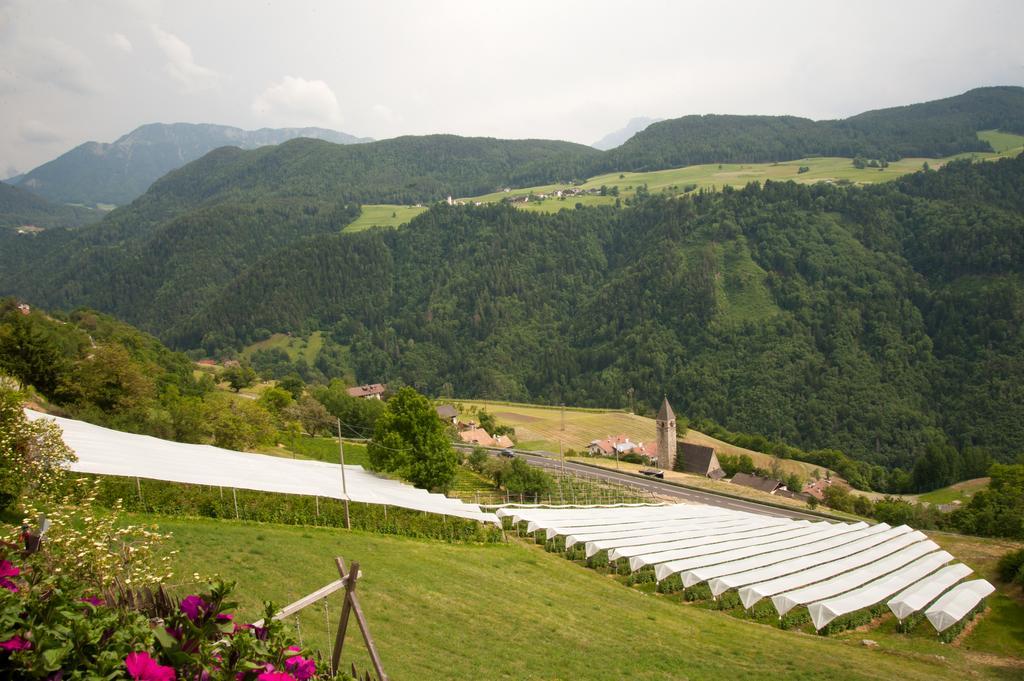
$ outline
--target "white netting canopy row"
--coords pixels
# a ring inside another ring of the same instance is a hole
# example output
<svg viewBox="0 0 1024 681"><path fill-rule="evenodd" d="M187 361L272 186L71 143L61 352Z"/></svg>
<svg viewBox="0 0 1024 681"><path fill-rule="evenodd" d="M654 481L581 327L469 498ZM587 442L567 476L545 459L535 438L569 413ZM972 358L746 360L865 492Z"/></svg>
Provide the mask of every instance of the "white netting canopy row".
<svg viewBox="0 0 1024 681"><path fill-rule="evenodd" d="M79 460L71 465L71 470L84 473L120 476L339 499L344 499L340 465L316 461L290 459L235 451L204 445L178 443L147 436L116 431L80 421L46 415L25 409L28 419L50 418L63 429L63 440L76 454ZM357 465L345 465L347 499L357 502L388 505L491 523L500 523L494 514L481 511L480 507L376 476Z"/></svg>
<svg viewBox="0 0 1024 681"><path fill-rule="evenodd" d="M587 558L606 550L609 560L628 559L631 571L653 565L658 582L678 574L684 588L706 582L715 597L735 588L746 609L769 597L781 616L800 605L806 605L815 627L822 628L840 616L886 602L900 619L921 610L972 571L962 564L946 565L954 558L920 533L904 525L812 522L698 505L679 505L656 508L607 509L502 509L498 514L526 524L531 532L544 531L548 539L563 537L567 548L583 542ZM983 584L967 588L957 587L928 609L930 621L946 628L966 615L985 596Z"/></svg>

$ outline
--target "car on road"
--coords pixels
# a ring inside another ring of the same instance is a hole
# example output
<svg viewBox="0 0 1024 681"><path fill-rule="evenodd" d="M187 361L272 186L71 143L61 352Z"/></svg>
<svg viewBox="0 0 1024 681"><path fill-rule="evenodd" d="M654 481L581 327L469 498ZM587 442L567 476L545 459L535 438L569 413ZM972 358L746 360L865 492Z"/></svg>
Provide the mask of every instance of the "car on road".
<svg viewBox="0 0 1024 681"><path fill-rule="evenodd" d="M642 469L638 472L646 476L653 477L659 479L664 479L664 472L660 470L654 469Z"/></svg>
<svg viewBox="0 0 1024 681"><path fill-rule="evenodd" d="M499 457L510 458L515 458L515 453L510 449L504 449L499 452Z"/></svg>

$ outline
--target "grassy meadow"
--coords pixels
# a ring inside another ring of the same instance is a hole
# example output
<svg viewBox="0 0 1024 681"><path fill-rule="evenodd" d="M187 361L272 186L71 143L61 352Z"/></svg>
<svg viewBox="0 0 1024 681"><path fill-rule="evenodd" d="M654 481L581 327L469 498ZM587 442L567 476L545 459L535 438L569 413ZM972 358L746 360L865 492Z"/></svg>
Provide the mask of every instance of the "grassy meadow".
<svg viewBox="0 0 1024 681"><path fill-rule="evenodd" d="M418 207L414 206L378 204L368 204L361 206L361 215L354 221L345 227L343 231L348 232L357 232L376 227L393 228L403 225L428 209L422 206Z"/></svg>
<svg viewBox="0 0 1024 681"><path fill-rule="evenodd" d="M960 482L949 486L916 496L916 500L933 504L946 504L955 501L960 501L965 504L969 502L970 498L978 491L985 489L989 484L990 478L984 477Z"/></svg>
<svg viewBox="0 0 1024 681"><path fill-rule="evenodd" d="M966 158L988 160L1016 156L1024 151L1024 136L993 130L979 132L977 137L990 143L995 152L970 152L939 159L907 158L892 162L885 168L856 168L849 157L814 157L774 163L706 164L646 172L613 172L589 178L579 187L585 190L618 187L620 200L634 196L638 188L645 185L650 193L666 192L675 195L682 194L687 187L692 191L707 189L718 190L727 186L741 187L750 182L779 181L791 180L799 183L834 182L844 181L859 184L871 184L893 180L921 169L925 163L935 170L953 159ZM398 227L427 209L396 205L367 205L358 219L346 227L345 231L359 231L373 226ZM616 196L585 195L563 199L551 198L515 204L522 210L551 213L574 208L578 203L585 206L614 205ZM490 193L461 199L467 203L494 203L510 197L538 194L551 194L557 190L570 188L564 184L549 184Z"/></svg>
<svg viewBox="0 0 1024 681"><path fill-rule="evenodd" d="M193 590L192 572L235 579L242 618L258 618L262 598L282 606L337 578L331 559L337 555L360 562L363 573L359 588L361 602L389 675L395 679L763 679L767 672L788 679L902 679L1019 678L1024 650L1020 631L1024 610L1018 598L1000 596L989 615L999 614L998 632L986 633L984 618L962 645L943 645L925 631L906 636L879 629L823 638L736 619L725 614L683 604L676 598L650 595L517 539L498 545L462 545L331 529L228 521L171 519L157 516L135 516L133 520L151 521L173 534L176 573L182 576L178 589ZM304 643L327 650L342 603L335 595L325 611L322 602L304 611L297 622ZM343 660L369 667L362 645L353 627ZM868 649L859 642L866 636L878 641L878 648Z"/></svg>
<svg viewBox="0 0 1024 681"><path fill-rule="evenodd" d="M242 352L243 358L249 360L256 351L263 350L279 349L284 351L293 362L303 357L307 363L311 365L315 362L319 353L323 346L323 339L321 331L315 331L308 337L302 337L281 333L276 333L265 339L254 343L246 347Z"/></svg>

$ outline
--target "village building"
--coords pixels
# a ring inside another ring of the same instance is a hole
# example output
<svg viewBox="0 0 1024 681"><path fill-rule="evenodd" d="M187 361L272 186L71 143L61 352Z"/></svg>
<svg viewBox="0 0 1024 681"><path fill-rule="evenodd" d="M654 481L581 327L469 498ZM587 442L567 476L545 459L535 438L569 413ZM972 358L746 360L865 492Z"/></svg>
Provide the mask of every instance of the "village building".
<svg viewBox="0 0 1024 681"><path fill-rule="evenodd" d="M26 303L18 303L17 308L22 315L30 315L31 311L31 307Z"/></svg>
<svg viewBox="0 0 1024 681"><path fill-rule="evenodd" d="M352 397L363 399L374 399L381 400L386 388L381 384L367 384L360 386L346 389L347 394Z"/></svg>
<svg viewBox="0 0 1024 681"><path fill-rule="evenodd" d="M458 434L460 438L464 443L488 447L495 446L493 438L484 429L477 427L463 430Z"/></svg>
<svg viewBox="0 0 1024 681"><path fill-rule="evenodd" d="M780 489L785 489L784 484L778 480L757 476L741 472L737 472L733 477L731 481L732 483L758 490L769 494L773 494Z"/></svg>
<svg viewBox="0 0 1024 681"><path fill-rule="evenodd" d="M434 408L438 416L441 420L452 425L456 425L458 421L458 411L452 405L440 405Z"/></svg>
<svg viewBox="0 0 1024 681"><path fill-rule="evenodd" d="M725 477L725 473L720 464L714 448L690 443L683 442L678 445L681 450L679 454L680 458L676 469L688 473L704 476L716 480Z"/></svg>

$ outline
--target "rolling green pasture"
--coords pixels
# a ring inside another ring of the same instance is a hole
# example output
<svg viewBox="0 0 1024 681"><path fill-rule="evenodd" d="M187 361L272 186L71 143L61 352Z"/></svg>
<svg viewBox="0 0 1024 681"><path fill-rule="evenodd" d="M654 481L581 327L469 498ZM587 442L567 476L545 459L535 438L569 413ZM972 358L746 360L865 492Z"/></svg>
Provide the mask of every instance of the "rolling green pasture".
<svg viewBox="0 0 1024 681"><path fill-rule="evenodd" d="M321 331L315 331L308 337L293 336L281 333L276 333L265 339L254 343L246 347L242 352L243 358L250 359L254 353L260 350L280 349L287 353L291 361L295 361L301 357L309 364L313 364L323 346L323 339Z"/></svg>
<svg viewBox="0 0 1024 681"><path fill-rule="evenodd" d="M967 638L963 646L940 645L933 637L890 634L881 629L828 638L785 631L679 603L678 599L648 595L537 547L515 541L494 545L462 545L332 529L135 515L172 533L176 574L182 575L179 590L192 590L192 572L235 579L242 619L258 618L262 598L282 606L338 578L331 561L335 555L361 563L360 599L387 670L393 679L730 679L903 679L1019 678L1018 660ZM342 604L335 595L325 613L322 603L305 610L298 621L304 643L326 650ZM367 668L367 659L353 626L343 660ZM1009 623L1020 619L1021 605L1009 599L1004 605ZM1013 639L1002 637L991 645L1007 645L1016 656ZM880 644L870 650L859 643L866 635Z"/></svg>
<svg viewBox="0 0 1024 681"><path fill-rule="evenodd" d="M413 218L426 211L426 207L421 207L398 205L376 204L361 205L361 214L357 219L345 227L343 231L348 232L357 232L376 227L394 228L407 223Z"/></svg>
<svg viewBox="0 0 1024 681"><path fill-rule="evenodd" d="M964 481L917 496L917 500L933 504L946 504L958 500L966 504L976 492L987 488L991 478L984 477L975 479Z"/></svg>
<svg viewBox="0 0 1024 681"><path fill-rule="evenodd" d="M846 181L857 184L871 184L888 181L922 169L925 162L934 170L954 159L992 160L1024 153L1024 136L992 130L979 132L978 137L989 142L995 152L970 152L939 159L906 158L890 163L887 168L855 168L850 157L815 157L775 163L707 164L647 172L610 173L589 178L580 188L593 189L618 187L621 200L634 196L638 187L645 185L650 193L683 194L686 188L719 190L727 186L740 188L750 182L779 181L791 180L800 183L833 182ZM346 227L344 231L359 231L373 226L398 227L428 208L393 205L367 205L358 219ZM522 210L551 213L574 208L578 203L587 206L614 205L616 196L584 195L579 197L551 198L515 204ZM564 184L549 184L496 192L460 199L467 203L496 203L506 198L536 194L551 194L557 190L571 188ZM801 167L809 168L804 173L799 172Z"/></svg>

